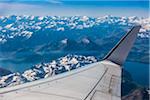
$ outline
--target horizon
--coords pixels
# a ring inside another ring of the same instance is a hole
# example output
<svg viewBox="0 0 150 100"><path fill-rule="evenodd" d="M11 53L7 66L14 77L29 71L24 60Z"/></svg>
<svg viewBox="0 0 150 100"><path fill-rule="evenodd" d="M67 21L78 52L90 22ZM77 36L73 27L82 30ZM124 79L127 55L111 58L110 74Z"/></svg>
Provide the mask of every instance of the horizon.
<svg viewBox="0 0 150 100"><path fill-rule="evenodd" d="M131 16L144 17L148 17L149 7L148 2L147 0L141 1L135 0L129 1L125 1L121 0L117 1L112 0L108 1L109 0L104 1L98 0L100 1L92 1L68 0L64 1L66 0L37 0L39 1L31 0L32 1L24 0L15 0L11 1L9 0L3 1L5 0L0 0L0 14L1 16L14 15L25 15L44 16L82 16L99 17L107 15L109 15L121 17L125 16L127 17Z"/></svg>

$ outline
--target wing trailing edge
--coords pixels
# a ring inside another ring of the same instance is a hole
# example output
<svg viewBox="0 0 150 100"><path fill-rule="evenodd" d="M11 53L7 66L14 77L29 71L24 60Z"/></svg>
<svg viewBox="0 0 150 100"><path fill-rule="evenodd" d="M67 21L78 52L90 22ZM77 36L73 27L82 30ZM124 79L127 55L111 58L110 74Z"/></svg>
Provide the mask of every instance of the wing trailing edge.
<svg viewBox="0 0 150 100"><path fill-rule="evenodd" d="M130 50L132 47L136 39L138 33L141 27L142 26L134 26L122 39L118 42L116 46L114 46L114 47L104 58L104 60L108 60L121 66L122 66L125 61L127 57L129 52L130 52Z"/></svg>

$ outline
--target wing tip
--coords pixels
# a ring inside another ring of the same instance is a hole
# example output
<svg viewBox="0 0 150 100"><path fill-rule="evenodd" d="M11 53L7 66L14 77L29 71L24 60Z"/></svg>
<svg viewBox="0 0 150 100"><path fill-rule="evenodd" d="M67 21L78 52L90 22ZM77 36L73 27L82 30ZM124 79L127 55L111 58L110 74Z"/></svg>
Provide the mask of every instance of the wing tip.
<svg viewBox="0 0 150 100"><path fill-rule="evenodd" d="M115 45L113 49L111 49L109 53L105 56L103 60L108 60L115 63L119 65L123 65L124 61L125 63L126 57L127 57L129 52L130 52L130 50L132 47L134 42L141 27L141 25L137 25L133 27L132 28L127 34L125 34L121 39L117 44L118 45Z"/></svg>
<svg viewBox="0 0 150 100"><path fill-rule="evenodd" d="M135 28L139 29L143 26L139 25L134 26L132 27Z"/></svg>

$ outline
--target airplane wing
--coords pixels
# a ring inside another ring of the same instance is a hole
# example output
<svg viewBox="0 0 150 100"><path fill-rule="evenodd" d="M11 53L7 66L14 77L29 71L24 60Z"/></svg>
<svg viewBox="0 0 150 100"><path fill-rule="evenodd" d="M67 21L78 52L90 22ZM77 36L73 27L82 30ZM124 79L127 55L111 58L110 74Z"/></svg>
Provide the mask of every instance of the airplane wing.
<svg viewBox="0 0 150 100"><path fill-rule="evenodd" d="M91 64L81 68L76 69L72 71L60 74L53 77L48 78L35 81L15 86L11 87L8 87L0 89L0 100L121 100L121 78L122 66L137 36L137 34L140 28L140 26L135 26L126 34L104 59L105 60L95 63Z"/></svg>

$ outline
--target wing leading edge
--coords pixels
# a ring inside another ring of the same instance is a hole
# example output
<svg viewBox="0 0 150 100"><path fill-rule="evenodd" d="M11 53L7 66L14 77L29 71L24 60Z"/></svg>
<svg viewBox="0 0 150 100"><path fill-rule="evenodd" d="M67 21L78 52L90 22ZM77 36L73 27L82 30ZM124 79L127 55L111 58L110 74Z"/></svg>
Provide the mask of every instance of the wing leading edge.
<svg viewBox="0 0 150 100"><path fill-rule="evenodd" d="M46 79L43 79L28 83L12 87L8 87L1 89L0 90L0 100L52 100L121 100L121 72L122 68L120 66L122 65L126 58L136 38L138 32L140 28L140 26L136 26L121 39L121 40L111 51L105 58L106 59L102 61L97 63L91 64L81 68L73 70L73 71L54 76Z"/></svg>
<svg viewBox="0 0 150 100"><path fill-rule="evenodd" d="M142 26L136 26L134 27L124 36L112 50L108 53L104 59L107 60L111 61L119 65L123 65L123 64L125 61L127 57L129 52L130 52L130 50L132 47L135 40L136 40L137 34L139 31L141 27Z"/></svg>

